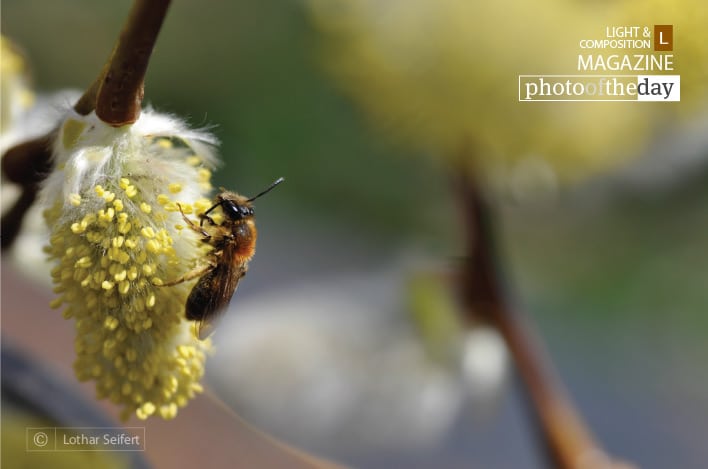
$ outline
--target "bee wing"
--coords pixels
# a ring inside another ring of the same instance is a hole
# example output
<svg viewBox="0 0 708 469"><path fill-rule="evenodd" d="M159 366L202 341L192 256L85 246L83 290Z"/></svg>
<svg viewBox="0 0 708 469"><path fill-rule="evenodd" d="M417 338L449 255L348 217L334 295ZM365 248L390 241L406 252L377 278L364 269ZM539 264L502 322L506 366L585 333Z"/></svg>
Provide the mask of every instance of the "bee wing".
<svg viewBox="0 0 708 469"><path fill-rule="evenodd" d="M247 265L243 264L221 263L202 280L203 288L196 288L190 295L187 306L188 311L193 310L201 311L197 320L196 329L199 339L204 340L212 333L215 327L215 322L227 307L241 279L246 273Z"/></svg>
<svg viewBox="0 0 708 469"><path fill-rule="evenodd" d="M215 328L212 322L207 322L203 320L195 323L196 331L198 338L203 341L207 339L213 332Z"/></svg>

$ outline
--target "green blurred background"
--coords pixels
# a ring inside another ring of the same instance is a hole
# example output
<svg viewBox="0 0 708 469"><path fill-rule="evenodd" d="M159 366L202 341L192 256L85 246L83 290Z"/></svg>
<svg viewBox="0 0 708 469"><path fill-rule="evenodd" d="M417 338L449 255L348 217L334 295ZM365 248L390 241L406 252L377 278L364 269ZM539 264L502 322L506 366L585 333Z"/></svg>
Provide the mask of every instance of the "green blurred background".
<svg viewBox="0 0 708 469"><path fill-rule="evenodd" d="M321 70L318 40L300 3L284 0L195 2L176 0L170 9L148 72L145 100L159 110L186 116L193 126L211 126L222 142L223 168L215 174L215 184L252 195L280 175L288 182L258 205L262 240L251 283L286 287L293 281L384 266L394 253L410 245L441 259L461 255L455 202L446 170L428 158L414 158L389 144L386 135L371 129L351 101L341 94ZM708 464L708 268L708 172L702 163L669 185L628 185L622 175L589 181L582 186L560 192L550 203L518 203L503 197L495 204L505 270L518 298L537 323L562 374L589 423L611 452L648 468L702 468ZM4 0L1 31L22 46L32 65L34 82L38 91L86 87L104 63L129 9L129 2ZM517 394L505 397L500 417L483 429L463 415L445 442L432 452L348 454L346 462L365 467L463 467L476 463L483 467L537 467L531 452L532 441L525 433ZM705 143L696 150L699 157L708 155Z"/></svg>

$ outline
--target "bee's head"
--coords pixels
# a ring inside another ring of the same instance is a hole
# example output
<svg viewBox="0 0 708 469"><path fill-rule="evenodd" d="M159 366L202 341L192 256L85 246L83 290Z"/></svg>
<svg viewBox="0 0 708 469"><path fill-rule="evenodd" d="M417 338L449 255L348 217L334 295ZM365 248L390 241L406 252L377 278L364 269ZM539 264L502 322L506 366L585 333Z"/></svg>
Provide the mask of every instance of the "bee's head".
<svg viewBox="0 0 708 469"><path fill-rule="evenodd" d="M251 204L247 202L242 204L238 203L234 200L230 199L223 199L221 203L222 209L225 216L232 221L237 221L245 218L254 216L254 210Z"/></svg>
<svg viewBox="0 0 708 469"><path fill-rule="evenodd" d="M268 192L285 180L281 177L269 186L266 190L251 198L247 198L236 193L227 191L222 188L222 193L218 195L216 204L206 211L204 216L220 205L225 217L231 221L236 221L254 216L254 209L252 203L254 200Z"/></svg>

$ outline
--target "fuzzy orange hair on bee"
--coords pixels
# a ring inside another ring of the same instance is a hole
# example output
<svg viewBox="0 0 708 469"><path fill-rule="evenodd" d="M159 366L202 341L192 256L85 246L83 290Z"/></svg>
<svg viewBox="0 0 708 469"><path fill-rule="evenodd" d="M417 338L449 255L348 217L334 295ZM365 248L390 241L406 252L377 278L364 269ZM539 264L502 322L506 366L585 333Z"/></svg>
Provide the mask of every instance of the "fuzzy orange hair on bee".
<svg viewBox="0 0 708 469"><path fill-rule="evenodd" d="M186 302L185 311L187 320L197 321L197 330L199 338L203 340L213 331L213 322L227 306L239 283L248 270L248 264L255 254L257 234L253 201L265 194L285 180L281 177L256 196L249 198L224 189L214 198L214 205L200 215L198 224L186 216L178 204L179 210L188 227L201 236L201 241L213 247L206 259L206 265L197 267L176 280L164 284L164 286L173 286L196 278L200 278L191 291ZM220 206L224 217L222 223L216 223L208 214Z"/></svg>

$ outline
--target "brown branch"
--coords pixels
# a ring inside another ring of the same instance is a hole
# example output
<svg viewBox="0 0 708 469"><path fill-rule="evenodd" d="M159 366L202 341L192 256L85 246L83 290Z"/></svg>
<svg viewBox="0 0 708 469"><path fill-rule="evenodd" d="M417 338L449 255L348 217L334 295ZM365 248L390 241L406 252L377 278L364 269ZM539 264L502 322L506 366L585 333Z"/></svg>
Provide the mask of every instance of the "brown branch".
<svg viewBox="0 0 708 469"><path fill-rule="evenodd" d="M22 189L19 199L15 203L12 208L7 211L2 217L1 221L2 227L1 249L4 251L11 246L16 239L21 229L21 224L25 213L31 207L35 200L38 192L36 186L29 186Z"/></svg>
<svg viewBox="0 0 708 469"><path fill-rule="evenodd" d="M96 114L103 121L113 126L117 127L133 123L139 118L143 96L144 80L149 60L171 0L137 0L134 4L117 44L102 75L102 80L97 92L96 103Z"/></svg>
<svg viewBox="0 0 708 469"><path fill-rule="evenodd" d="M134 4L115 47L108 61L96 79L74 106L75 111L82 115L87 115L95 110L98 117L105 122L116 127L133 123L139 118L143 96L144 79L150 57L171 0L135 0ZM51 146L55 130L48 134L20 144L7 150L2 158L2 174L10 181L22 185L22 191L19 201L2 217L3 231L1 245L3 251L11 246L20 230L24 214L35 200L39 185L51 168Z"/></svg>
<svg viewBox="0 0 708 469"><path fill-rule="evenodd" d="M51 157L51 147L53 140L53 131L52 133L21 143L7 150L3 156L1 165L3 174L9 181L23 185L36 184L42 181L47 175L51 167L49 162Z"/></svg>
<svg viewBox="0 0 708 469"><path fill-rule="evenodd" d="M465 224L468 255L464 268L462 289L467 313L470 321L479 321L480 317L494 325L505 339L522 379L541 428L542 435L555 466L560 469L585 469L631 467L611 462L594 438L557 377L552 362L545 352L540 339L531 324L520 316L519 312L510 309L505 298L496 261L489 210L481 193L473 178L467 173L461 179L460 192L465 212Z"/></svg>
<svg viewBox="0 0 708 469"><path fill-rule="evenodd" d="M116 127L133 123L139 118L143 96L144 80L149 60L171 0L136 0L131 10L118 40L107 62L95 80L76 103L74 107L75 111L82 115L87 115L95 110L100 119Z"/></svg>
<svg viewBox="0 0 708 469"><path fill-rule="evenodd" d="M24 215L34 202L38 191L39 184L46 176L50 169L52 133L23 143L9 149L3 156L1 165L3 174L9 182L16 183L21 186L21 194L15 205L2 216L2 235L0 246L3 251L11 246L19 233Z"/></svg>

